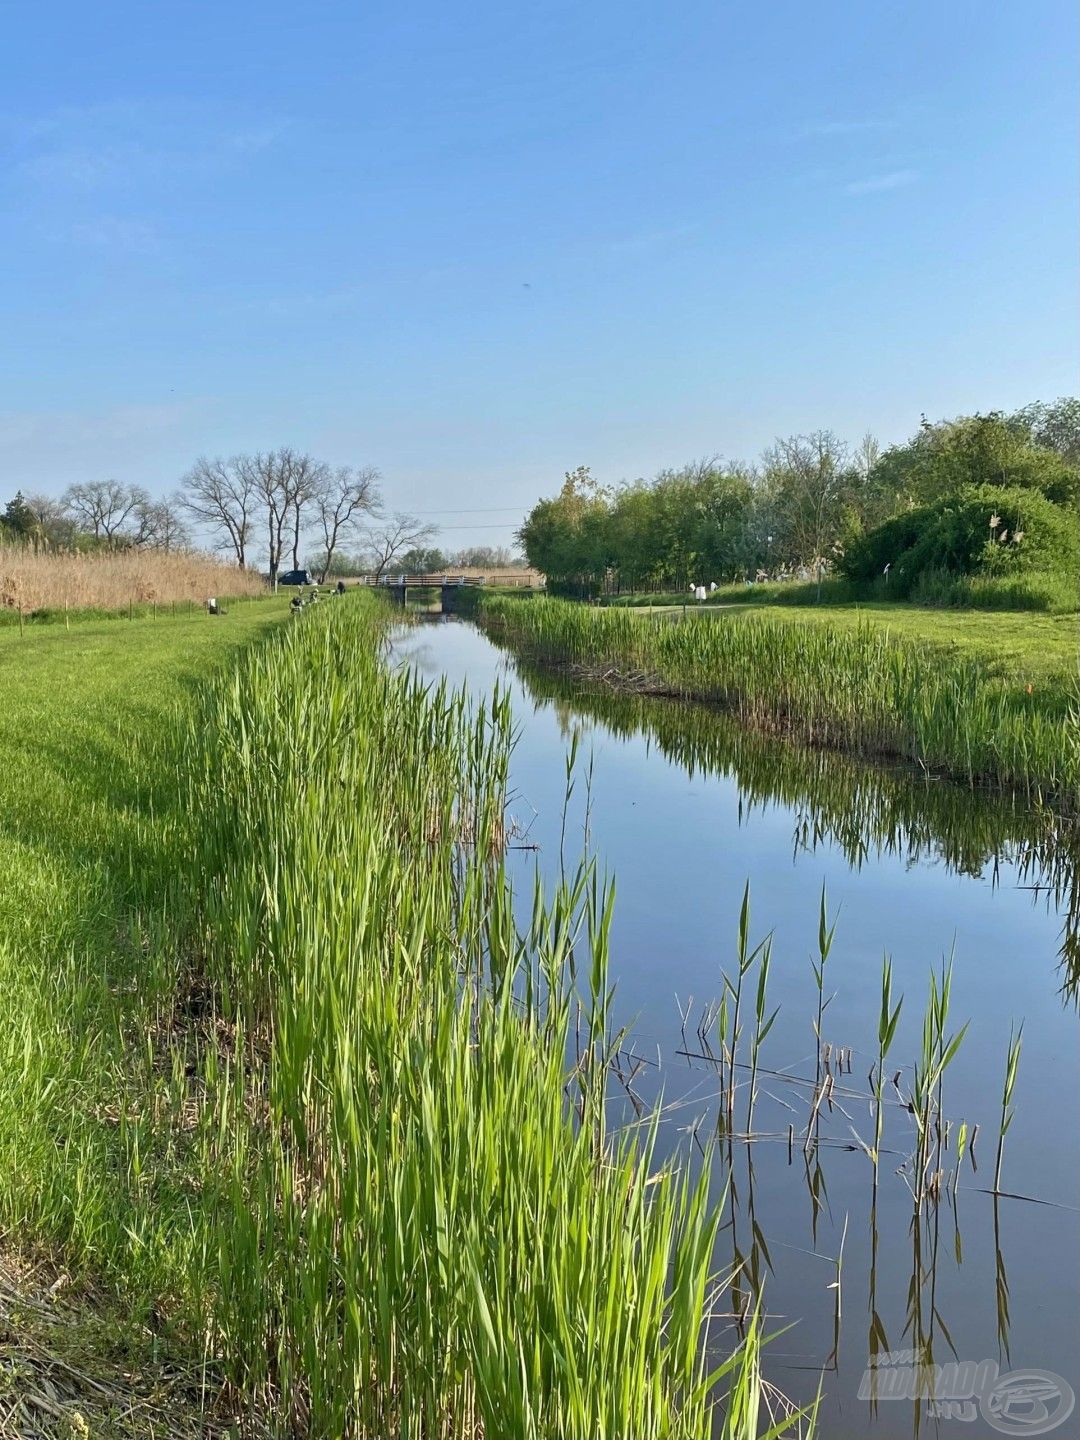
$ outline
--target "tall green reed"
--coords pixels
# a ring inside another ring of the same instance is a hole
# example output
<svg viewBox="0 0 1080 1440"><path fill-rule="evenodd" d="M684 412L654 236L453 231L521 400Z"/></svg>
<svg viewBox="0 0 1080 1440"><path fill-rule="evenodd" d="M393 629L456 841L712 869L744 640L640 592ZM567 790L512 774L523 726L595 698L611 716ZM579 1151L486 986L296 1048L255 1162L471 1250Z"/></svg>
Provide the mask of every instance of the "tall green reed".
<svg viewBox="0 0 1080 1440"><path fill-rule="evenodd" d="M903 996L899 999L894 1007L892 1003L892 972L890 959L886 956L883 960L881 994L878 1027L878 1060L874 1071L875 1121L873 1159L875 1183L877 1179L883 1127L884 1064L893 1040L903 1005Z"/></svg>
<svg viewBox="0 0 1080 1440"><path fill-rule="evenodd" d="M1006 682L982 662L919 646L869 626L853 630L825 625L797 625L757 615L729 617L696 613L674 623L669 617L642 618L627 610L589 608L553 599L534 599L525 604L494 595L481 597L478 617L541 659L584 669L628 688L710 701L730 710L750 726L793 734L810 743L868 754L890 754L969 783L1020 789L1035 798L1047 798L1069 810L1080 809L1080 729L1070 722L1069 705L1047 704ZM1079 691L1069 703L1076 711Z"/></svg>
<svg viewBox="0 0 1080 1440"><path fill-rule="evenodd" d="M701 1436L725 1391L731 1415L758 1383L752 1345L710 1370L704 1342L713 1291L712 1259L718 1219L704 1165L699 1177L656 1159L657 1120L629 1133L605 1130L611 894L587 868L565 876L550 897L535 888L532 920L521 934L503 864L503 809L512 719L502 694L472 709L461 696L379 664L379 623L366 607L345 606L304 617L218 684L184 739L191 762L188 814L199 818L177 884L177 910L198 915L196 961L213 996L214 1019L198 1068L205 1099L196 1143L208 1214L191 1247L210 1361L251 1404L273 1405L286 1427L317 1435ZM587 1036L574 1076L580 1104L569 1103L567 1066L578 1012Z"/></svg>

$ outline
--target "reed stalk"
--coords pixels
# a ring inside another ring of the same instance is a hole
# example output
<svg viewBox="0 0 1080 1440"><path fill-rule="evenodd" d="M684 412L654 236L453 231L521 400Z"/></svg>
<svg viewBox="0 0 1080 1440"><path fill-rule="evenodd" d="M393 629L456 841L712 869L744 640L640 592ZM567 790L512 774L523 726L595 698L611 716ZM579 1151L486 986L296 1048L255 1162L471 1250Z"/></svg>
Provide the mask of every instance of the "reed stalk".
<svg viewBox="0 0 1080 1440"><path fill-rule="evenodd" d="M1014 1113L1012 1100L1017 1077L1022 1046L1023 1024L1014 1032L1010 1030L1005 1071L1003 1080L999 1129L995 1161L995 1169L993 1187L995 1195L1000 1194L1001 1176L1005 1137L1011 1125Z"/></svg>
<svg viewBox="0 0 1080 1440"><path fill-rule="evenodd" d="M883 1128L883 1109L884 1063L892 1044L903 1003L902 995L894 1008L892 1004L892 973L890 960L887 956L883 958L881 995L878 1028L878 1059L875 1074L875 1136L873 1150L874 1183L876 1187Z"/></svg>
<svg viewBox="0 0 1080 1440"><path fill-rule="evenodd" d="M921 646L868 625L852 630L825 625L799 625L761 616L690 615L680 624L651 625L627 609L598 609L549 598L515 599L491 594L477 599L479 620L540 661L571 668L635 693L670 695L710 702L729 710L750 727L792 735L813 744L862 754L894 756L969 784L1014 789L1035 800L1048 799L1069 812L1080 809L1080 727L1073 722L1080 707L1080 681L1062 703L1033 704L1021 684L1011 685L984 662Z"/></svg>

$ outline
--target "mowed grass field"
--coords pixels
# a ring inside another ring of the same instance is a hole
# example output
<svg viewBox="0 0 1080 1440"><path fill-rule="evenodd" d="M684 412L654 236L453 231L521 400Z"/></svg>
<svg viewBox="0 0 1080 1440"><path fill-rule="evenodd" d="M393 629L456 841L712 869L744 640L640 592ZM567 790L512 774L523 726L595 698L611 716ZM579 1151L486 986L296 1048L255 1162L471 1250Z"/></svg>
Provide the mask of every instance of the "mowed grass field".
<svg viewBox="0 0 1080 1440"><path fill-rule="evenodd" d="M232 606L226 616L93 621L0 631L0 754L0 808L6 845L0 877L0 983L5 1001L0 1040L0 1362L7 1377L2 1416L17 1434L77 1434L80 1415L94 1435L148 1434L177 1409L171 1387L161 1397L155 1333L144 1322L154 1297L123 1297L105 1281L97 1250L111 1209L126 1224L131 1204L124 1194L125 1146L120 1113L132 1053L139 1041L150 993L169 981L151 973L131 924L137 888L166 861L152 819L174 784L155 766L177 711L195 703L196 687L234 663L242 651L288 618L281 597ZM112 1169L118 1178L114 1200L98 1178Z"/></svg>
<svg viewBox="0 0 1080 1440"><path fill-rule="evenodd" d="M261 632L287 618L287 601L271 598L232 606L227 616L211 617L202 612L129 621L112 619L35 628L0 630L0 686L5 699L0 709L0 812L3 816L7 855L0 876L0 933L8 940L36 938L45 951L78 939L87 940L116 919L111 907L124 899L110 892L117 879L111 860L129 849L152 795L138 786L138 753L157 741L174 708Z"/></svg>
<svg viewBox="0 0 1080 1440"><path fill-rule="evenodd" d="M1056 687L1077 676L1080 659L1080 615L1013 611L985 611L924 608L898 603L877 603L811 606L746 604L698 605L691 601L686 606L687 613L700 613L724 624L749 615L795 624L827 626L850 631L870 623L901 639L923 643L945 652L978 660L1006 679L1025 684L1049 684ZM674 613L682 606L628 607L631 614Z"/></svg>

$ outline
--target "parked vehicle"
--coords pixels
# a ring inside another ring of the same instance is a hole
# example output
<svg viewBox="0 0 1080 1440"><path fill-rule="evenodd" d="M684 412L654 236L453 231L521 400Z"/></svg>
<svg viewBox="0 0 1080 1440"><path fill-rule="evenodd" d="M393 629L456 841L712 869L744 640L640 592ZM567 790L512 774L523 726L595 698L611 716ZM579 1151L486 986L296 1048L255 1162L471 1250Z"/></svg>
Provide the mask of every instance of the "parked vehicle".
<svg viewBox="0 0 1080 1440"><path fill-rule="evenodd" d="M314 583L307 569L298 569L280 573L278 577L278 584L282 586L309 586Z"/></svg>

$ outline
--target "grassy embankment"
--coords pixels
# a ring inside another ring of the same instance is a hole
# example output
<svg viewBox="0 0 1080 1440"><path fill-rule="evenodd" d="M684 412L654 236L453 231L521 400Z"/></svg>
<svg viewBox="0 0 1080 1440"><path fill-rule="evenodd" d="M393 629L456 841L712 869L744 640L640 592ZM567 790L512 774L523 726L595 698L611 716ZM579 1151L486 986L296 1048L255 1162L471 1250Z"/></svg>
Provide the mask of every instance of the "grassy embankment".
<svg viewBox="0 0 1080 1440"><path fill-rule="evenodd" d="M666 693L721 704L749 724L856 753L899 757L970 783L1018 789L1032 797L1050 799L1069 811L1080 808L1080 704L1076 682L1076 617L958 614L901 607L850 610L686 608L653 614L622 608L592 608L550 599L516 599L492 594L478 597L479 615L536 657L651 693Z"/></svg>
<svg viewBox="0 0 1080 1440"><path fill-rule="evenodd" d="M7 702L0 710L0 802L6 845L0 888L0 979L6 999L0 1037L0 1309L4 1322L0 1353L5 1378L2 1414L12 1433L75 1435L81 1414L94 1434L199 1433L186 1425L188 1377L167 1384L156 1353L162 1297L132 1291L115 1256L117 1231L131 1220L132 1158L127 1119L153 1103L153 1084L145 1077L148 1034L136 1028L170 986L168 974L143 948L134 913L142 879L152 891L163 853L152 811L175 785L175 776L157 769L162 738L174 707L191 705L192 687L225 667L283 616L282 601L248 603L222 618L196 613L133 621L110 619L0 630L0 673ZM148 1197L158 1183L151 1165L137 1184ZM138 1254L143 1225L126 1242Z"/></svg>
<svg viewBox="0 0 1080 1440"><path fill-rule="evenodd" d="M905 608L956 615L1009 612L1044 613L1075 616L1080 608L1080 587L1075 576L1063 575L1012 582L1002 578L958 577L953 584L953 593L964 598L906 599L881 578L869 584L826 575L819 584L811 579L720 584L701 604L708 607L809 607ZM603 596L599 603L607 607L653 609L698 604L684 592L660 591L629 591L621 594ZM941 581L947 594L949 581Z"/></svg>
<svg viewBox="0 0 1080 1440"><path fill-rule="evenodd" d="M96 1433L207 1433L235 1418L278 1434L343 1435L702 1436L715 1388L703 1347L717 1216L703 1185L652 1164L651 1142L604 1131L608 898L585 873L536 903L529 936L517 936L500 855L510 716L498 696L473 715L459 698L382 667L377 603L365 596L327 604L262 636L281 602L247 606L225 618L94 625L0 637L7 688L2 795L10 845L0 895L5 1024L0 1034L0 1215L10 1244L63 1265L95 1298L74 1329L52 1326L20 1359L25 1392L62 1378L37 1401L77 1429L71 1406L93 1412ZM757 1348L755 1331L718 1388L734 1387L724 1435L756 1434ZM588 989L580 1002L566 987L571 950ZM566 1045L580 1023L580 1059L567 1089Z"/></svg>
<svg viewBox="0 0 1080 1440"><path fill-rule="evenodd" d="M1048 615L1029 611L987 611L926 608L904 603L828 603L820 606L781 599L741 603L733 599L700 606L689 600L685 608L688 614L699 612L719 619L742 615L760 615L786 623L831 626L848 632L865 626L885 630L895 638L932 646L938 652L978 661L1003 680L1021 687L1030 683L1050 690L1067 691L1070 679L1076 675L1080 656L1080 618L1075 614ZM637 613L682 614L684 606L680 603L630 607Z"/></svg>

